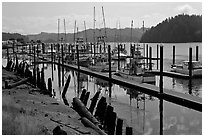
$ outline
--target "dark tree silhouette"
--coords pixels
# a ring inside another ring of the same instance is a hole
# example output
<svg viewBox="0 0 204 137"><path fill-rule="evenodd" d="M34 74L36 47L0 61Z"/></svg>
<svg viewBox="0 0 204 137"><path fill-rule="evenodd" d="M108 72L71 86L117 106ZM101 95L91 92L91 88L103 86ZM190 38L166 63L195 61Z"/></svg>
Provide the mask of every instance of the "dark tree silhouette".
<svg viewBox="0 0 204 137"><path fill-rule="evenodd" d="M147 43L161 43L159 42L168 43L176 43L195 42L202 42L202 16L200 15L191 15L191 16L183 14L181 14L174 17L175 18L172 17L165 20L161 23L160 22L157 26L150 28L152 29L147 30L141 38L140 42Z"/></svg>

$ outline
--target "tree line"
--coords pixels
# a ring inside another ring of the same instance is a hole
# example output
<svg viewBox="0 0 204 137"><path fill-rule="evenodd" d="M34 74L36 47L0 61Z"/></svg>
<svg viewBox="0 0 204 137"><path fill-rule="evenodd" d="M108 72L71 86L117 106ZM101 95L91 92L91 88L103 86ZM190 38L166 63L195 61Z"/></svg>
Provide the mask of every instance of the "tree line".
<svg viewBox="0 0 204 137"><path fill-rule="evenodd" d="M152 27L144 33L144 34L141 38L140 42L145 43L177 43L196 42L202 42L202 16L200 15L195 15L179 14L181 15L176 15L178 16L168 18L154 27Z"/></svg>

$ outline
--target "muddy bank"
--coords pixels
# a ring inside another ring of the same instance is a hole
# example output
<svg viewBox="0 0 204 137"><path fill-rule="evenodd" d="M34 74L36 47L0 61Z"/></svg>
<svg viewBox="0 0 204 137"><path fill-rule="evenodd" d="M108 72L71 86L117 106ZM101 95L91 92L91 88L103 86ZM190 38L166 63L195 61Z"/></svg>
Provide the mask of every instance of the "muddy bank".
<svg viewBox="0 0 204 137"><path fill-rule="evenodd" d="M23 84L14 88L10 89L5 89L5 79L9 83L13 83L18 81L22 79L16 75L15 76L13 72L9 72L3 69L2 70L2 134L45 134L52 135L54 129L58 126L63 130L69 135L77 135L90 134L95 135L99 134L92 129L86 127L80 122L80 117L77 112L75 112L72 108L61 103L56 101L55 99L41 93L39 89L31 87L29 84ZM26 129L30 127L32 129ZM31 132L25 132L27 131L33 131ZM20 120L16 120L20 118ZM11 122L8 121L11 120Z"/></svg>

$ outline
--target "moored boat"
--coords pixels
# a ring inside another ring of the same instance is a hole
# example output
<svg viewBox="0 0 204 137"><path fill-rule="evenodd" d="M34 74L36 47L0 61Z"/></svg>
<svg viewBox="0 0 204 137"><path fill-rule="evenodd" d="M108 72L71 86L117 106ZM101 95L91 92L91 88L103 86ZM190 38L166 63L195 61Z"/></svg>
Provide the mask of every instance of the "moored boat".
<svg viewBox="0 0 204 137"><path fill-rule="evenodd" d="M175 64L170 67L172 68L171 71L174 72L179 73L187 75L189 75L189 66L190 62L188 61L184 61L180 64ZM202 75L202 66L200 62L198 61L192 61L192 69L191 67L192 73L192 77L201 77Z"/></svg>
<svg viewBox="0 0 204 137"><path fill-rule="evenodd" d="M155 75L148 73L146 73L144 67L141 67L145 64L143 63L137 59L131 59L129 64L125 67L120 69L117 74L122 77L132 80L133 80L140 83L146 83L155 84L156 80Z"/></svg>
<svg viewBox="0 0 204 137"><path fill-rule="evenodd" d="M101 56L94 60L95 62L92 63L92 65L89 65L88 68L94 71L101 72L108 72L109 70L109 65L108 58L105 56ZM117 64L113 62L111 62L111 72L115 72L117 69Z"/></svg>

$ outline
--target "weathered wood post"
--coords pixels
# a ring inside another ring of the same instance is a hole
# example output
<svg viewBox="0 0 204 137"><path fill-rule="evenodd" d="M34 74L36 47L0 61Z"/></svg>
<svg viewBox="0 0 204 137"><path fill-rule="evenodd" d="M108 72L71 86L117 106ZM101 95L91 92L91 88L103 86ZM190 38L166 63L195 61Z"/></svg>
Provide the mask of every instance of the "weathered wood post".
<svg viewBox="0 0 204 137"><path fill-rule="evenodd" d="M15 60L15 52L14 43L12 44L13 54L13 60Z"/></svg>
<svg viewBox="0 0 204 137"><path fill-rule="evenodd" d="M37 59L39 59L39 44L37 42Z"/></svg>
<svg viewBox="0 0 204 137"><path fill-rule="evenodd" d="M53 44L51 44L51 59L52 65L51 63L52 72L52 80L54 80L54 76L53 75L54 75L53 70Z"/></svg>
<svg viewBox="0 0 204 137"><path fill-rule="evenodd" d="M173 45L173 66L175 63L175 45Z"/></svg>
<svg viewBox="0 0 204 137"><path fill-rule="evenodd" d="M50 78L48 78L48 95L52 96L52 79Z"/></svg>
<svg viewBox="0 0 204 137"><path fill-rule="evenodd" d="M97 105L97 107L95 113L95 117L97 117L101 122L103 125L104 121L105 111L103 110L106 110L107 103L106 102L106 98L102 96Z"/></svg>
<svg viewBox="0 0 204 137"><path fill-rule="evenodd" d="M91 55L91 57L93 52L92 49L92 43L90 43L90 48L91 52L90 50Z"/></svg>
<svg viewBox="0 0 204 137"><path fill-rule="evenodd" d="M104 53L106 53L105 41L104 44Z"/></svg>
<svg viewBox="0 0 204 137"><path fill-rule="evenodd" d="M199 46L196 46L196 61L200 60L198 58L199 50Z"/></svg>
<svg viewBox="0 0 204 137"><path fill-rule="evenodd" d="M36 57L35 51L36 53L35 45L33 45L34 53L34 63L33 76L33 81L35 88L36 86L36 62L35 55Z"/></svg>
<svg viewBox="0 0 204 137"><path fill-rule="evenodd" d="M149 47L149 70L152 70L152 47Z"/></svg>
<svg viewBox="0 0 204 137"><path fill-rule="evenodd" d="M123 120L119 118L117 120L116 131L116 135L122 135L122 134Z"/></svg>
<svg viewBox="0 0 204 137"><path fill-rule="evenodd" d="M44 68L42 68L41 71L41 83L40 81L41 85L41 88L44 90L46 90L46 86L44 74Z"/></svg>
<svg viewBox="0 0 204 137"><path fill-rule="evenodd" d="M101 55L102 52L102 45L100 43L99 51Z"/></svg>
<svg viewBox="0 0 204 137"><path fill-rule="evenodd" d="M67 92L67 88L68 89L71 77L70 75L69 75L64 87L62 94L63 102L64 100L65 105L69 105L69 104L65 96Z"/></svg>
<svg viewBox="0 0 204 137"><path fill-rule="evenodd" d="M80 97L80 100L83 102L86 92L86 89L83 89Z"/></svg>
<svg viewBox="0 0 204 137"><path fill-rule="evenodd" d="M120 70L120 44L118 44L118 70Z"/></svg>
<svg viewBox="0 0 204 137"><path fill-rule="evenodd" d="M9 48L7 46L7 65L9 61L10 60L9 55Z"/></svg>
<svg viewBox="0 0 204 137"><path fill-rule="evenodd" d="M61 49L62 63L62 86L64 86L64 47L62 43L61 45Z"/></svg>
<svg viewBox="0 0 204 137"><path fill-rule="evenodd" d="M58 84L60 88L61 86L61 70L60 65L58 65ZM60 57L59 53L60 49L60 44L58 42L57 46L58 54L58 64L61 64L60 63Z"/></svg>
<svg viewBox="0 0 204 137"><path fill-rule="evenodd" d="M192 47L190 47L189 50L189 69L188 67L189 71L189 76L191 80L192 76Z"/></svg>
<svg viewBox="0 0 204 137"><path fill-rule="evenodd" d="M146 64L148 67L148 43L146 46Z"/></svg>
<svg viewBox="0 0 204 137"><path fill-rule="evenodd" d="M79 54L78 45L76 45L77 55L77 67L78 69L77 74L78 72L77 79L77 85L78 83L77 88L77 92L79 96L80 90L80 70L79 72L80 68L79 59Z"/></svg>
<svg viewBox="0 0 204 137"><path fill-rule="evenodd" d="M96 91L96 93L92 99L91 100L91 104L89 108L90 113L92 113L92 115L95 108L97 102L100 92L99 90L97 93Z"/></svg>
<svg viewBox="0 0 204 137"><path fill-rule="evenodd" d="M108 46L108 54L109 68L109 97L111 98L112 91L111 90L111 83L112 85L111 81L112 77L111 72L111 48L109 44Z"/></svg>
<svg viewBox="0 0 204 137"><path fill-rule="evenodd" d="M159 62L158 64L159 58L159 45L157 43L157 71L159 67Z"/></svg>
<svg viewBox="0 0 204 137"><path fill-rule="evenodd" d="M110 135L114 135L115 131L115 126L117 114L115 112L111 112L110 114L110 118L108 124L108 134Z"/></svg>
<svg viewBox="0 0 204 137"><path fill-rule="evenodd" d="M160 87L159 85L160 91L160 98L162 96L163 92L163 46L160 46ZM159 107L160 111L160 135L163 135L163 99L160 99L160 103Z"/></svg>
<svg viewBox="0 0 204 137"><path fill-rule="evenodd" d="M45 54L45 45L46 44L42 43L42 53Z"/></svg>
<svg viewBox="0 0 204 137"><path fill-rule="evenodd" d="M132 135L133 133L132 127L126 127L126 135Z"/></svg>
<svg viewBox="0 0 204 137"><path fill-rule="evenodd" d="M96 47L95 42L93 46L94 46L94 59L96 56Z"/></svg>
<svg viewBox="0 0 204 137"><path fill-rule="evenodd" d="M37 69L37 87L41 89L41 85L40 80L41 80L40 76L40 72L38 66Z"/></svg>
<svg viewBox="0 0 204 137"><path fill-rule="evenodd" d="M86 106L89 98L90 92L86 92L83 102L84 104L84 106Z"/></svg>
<svg viewBox="0 0 204 137"><path fill-rule="evenodd" d="M104 129L108 129L108 124L110 121L110 116L113 111L114 108L112 106L108 105L105 112L104 121Z"/></svg>

